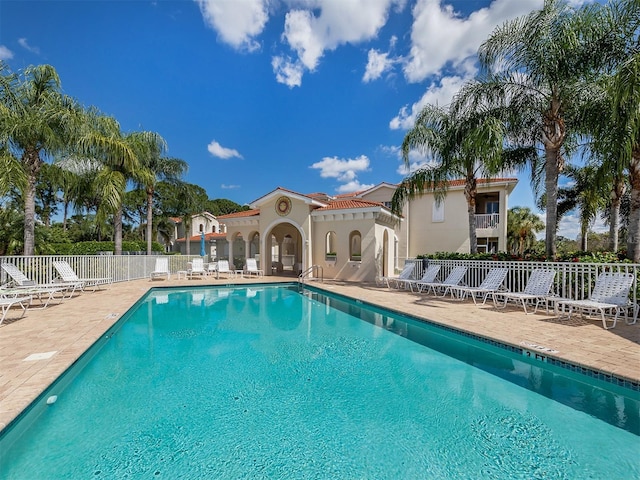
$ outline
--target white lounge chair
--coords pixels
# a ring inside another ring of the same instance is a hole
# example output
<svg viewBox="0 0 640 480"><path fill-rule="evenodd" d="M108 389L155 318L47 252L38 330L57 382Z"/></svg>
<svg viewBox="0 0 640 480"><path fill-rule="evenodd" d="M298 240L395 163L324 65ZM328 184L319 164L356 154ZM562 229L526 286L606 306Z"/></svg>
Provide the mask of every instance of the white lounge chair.
<svg viewBox="0 0 640 480"><path fill-rule="evenodd" d="M633 312L632 322L626 321L627 325L636 323L638 311L638 306L629 302L629 293L634 283L635 279L633 273L621 273L603 272L598 277L591 293L587 299L581 300L568 300L563 299L556 301L557 306L568 307L568 319L574 310L580 310L582 314L595 312L600 314L604 329L615 328L619 314L623 311L627 312L631 308ZM614 315L612 326L608 328L605 318L606 311Z"/></svg>
<svg viewBox="0 0 640 480"><path fill-rule="evenodd" d="M22 309L21 318L25 315L27 307L31 301L31 296L12 297L8 297L0 296L0 312L1 310L0 324L3 322L10 308L15 305L19 305Z"/></svg>
<svg viewBox="0 0 640 480"><path fill-rule="evenodd" d="M550 293L556 273L555 270L536 269L532 271L524 290L521 292L494 292L493 295L494 306L497 308L505 308L509 301L520 302L526 314L532 313L536 313L540 302L545 302ZM535 302L535 306L533 312L527 312L527 303ZM501 306L498 302L497 297L501 297L505 300Z"/></svg>
<svg viewBox="0 0 640 480"><path fill-rule="evenodd" d="M219 278L219 274L224 274L228 276L226 277L234 276L235 272L234 271L230 269L230 266L228 260L220 260L218 261L217 270L217 278Z"/></svg>
<svg viewBox="0 0 640 480"><path fill-rule="evenodd" d="M82 288L82 283L77 281L67 282L58 282L42 284L38 284L34 281L30 279L19 269L14 264L8 263L4 263L0 265L3 270L11 277L12 281L2 287L5 295L14 296L26 295L37 296L41 303L44 309L56 293L62 292L62 299L71 297L76 290ZM42 298L47 295L46 301L44 304ZM9 293L9 289L16 290L12 293Z"/></svg>
<svg viewBox="0 0 640 480"><path fill-rule="evenodd" d="M440 291L442 296L446 295L448 287L459 285L462 281L467 271L468 267L464 266L455 266L450 272L446 278L441 282L416 282L416 284L420 293L424 292L428 294L430 290L434 295L438 296L438 292Z"/></svg>
<svg viewBox="0 0 640 480"><path fill-rule="evenodd" d="M264 271L260 269L258 269L257 264L257 262L255 258L247 258L246 261L245 269L245 273L249 275L254 275L254 274L259 277L265 276L264 275Z"/></svg>
<svg viewBox="0 0 640 480"><path fill-rule="evenodd" d="M477 306L477 300L476 296L482 297L482 304L484 305L489 295L500 290L508 272L508 269L504 268L491 268L479 286L474 287L457 285L448 286L448 289L451 294L463 301L469 294Z"/></svg>
<svg viewBox="0 0 640 480"><path fill-rule="evenodd" d="M415 279L399 279L395 282L400 286L406 288L408 285L412 293L414 291L414 285L417 285L418 282L425 283L431 283L435 281L440 271L441 267L440 265L430 265L424 272L421 278L417 280Z"/></svg>
<svg viewBox="0 0 640 480"><path fill-rule="evenodd" d="M386 284L388 288L391 288L391 283L395 283L397 289L398 287L398 280L405 280L412 279L414 274L414 263L410 262L404 265L403 269L399 275L395 277L382 277L381 281Z"/></svg>
<svg viewBox="0 0 640 480"><path fill-rule="evenodd" d="M168 258L164 257L160 257L156 259L154 271L150 272L150 279L153 280L156 278L160 278L164 276L168 279L170 279L170 275Z"/></svg>
<svg viewBox="0 0 640 480"><path fill-rule="evenodd" d="M93 287L93 291L100 289L102 285L112 282L110 277L79 278L67 261L54 261L53 264L59 275L62 280L67 283L79 283L82 291L88 287Z"/></svg>
<svg viewBox="0 0 640 480"><path fill-rule="evenodd" d="M207 273L204 267L204 262L202 258L194 258L191 263L191 267L189 269L187 273L188 278L192 278L195 276L206 277Z"/></svg>

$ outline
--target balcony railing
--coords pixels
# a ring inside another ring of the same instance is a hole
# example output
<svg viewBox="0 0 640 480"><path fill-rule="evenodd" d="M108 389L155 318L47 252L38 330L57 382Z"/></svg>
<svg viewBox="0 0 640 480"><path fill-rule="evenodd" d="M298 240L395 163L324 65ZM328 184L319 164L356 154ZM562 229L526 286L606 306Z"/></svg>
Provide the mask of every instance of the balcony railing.
<svg viewBox="0 0 640 480"><path fill-rule="evenodd" d="M475 219L476 229L491 229L499 227L499 213L494 213L492 214L476 214Z"/></svg>

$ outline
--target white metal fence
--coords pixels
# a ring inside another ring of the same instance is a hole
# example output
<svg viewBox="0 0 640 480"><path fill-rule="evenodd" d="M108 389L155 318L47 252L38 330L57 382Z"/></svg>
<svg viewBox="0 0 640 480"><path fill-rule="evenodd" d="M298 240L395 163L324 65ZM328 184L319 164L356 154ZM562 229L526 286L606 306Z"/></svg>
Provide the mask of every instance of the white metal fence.
<svg viewBox="0 0 640 480"><path fill-rule="evenodd" d="M57 272L53 265L54 261L67 261L80 278L110 278L114 282L119 282L147 278L154 269L157 256L135 255L97 255L75 256L62 255L58 256L8 256L0 257L0 263L12 263L30 279L38 283L50 283L56 280L58 276ZM190 256L184 255L169 255L169 268L172 273L183 270L187 270L187 264L194 258L202 258L195 255ZM4 271L0 268L0 285L11 280Z"/></svg>
<svg viewBox="0 0 640 480"><path fill-rule="evenodd" d="M468 270L464 280L467 285L476 286L480 284L488 271L492 268L506 268L510 271L505 280L504 286L510 291L522 291L526 285L529 276L534 269L552 269L557 272L554 282L552 293L560 297L574 299L585 299L590 295L598 275L603 272L612 272L633 273L636 280L629 299L636 304L638 296L638 285L640 270L640 264L624 263L540 262L508 261L480 261L462 260L409 259L405 260L414 264L414 278L420 278L425 267L431 264L441 264L439 279L444 279L455 266L462 265L467 266Z"/></svg>

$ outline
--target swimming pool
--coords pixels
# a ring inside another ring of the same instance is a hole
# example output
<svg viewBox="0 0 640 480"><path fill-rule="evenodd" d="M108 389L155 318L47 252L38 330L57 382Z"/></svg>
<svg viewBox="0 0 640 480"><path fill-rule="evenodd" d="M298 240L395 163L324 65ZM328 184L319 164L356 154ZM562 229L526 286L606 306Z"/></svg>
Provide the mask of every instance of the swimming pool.
<svg viewBox="0 0 640 480"><path fill-rule="evenodd" d="M637 393L528 359L519 354L387 311L308 288L301 290L292 285L276 287L156 289L142 299L0 439L0 478L468 478L639 478L640 406Z"/></svg>

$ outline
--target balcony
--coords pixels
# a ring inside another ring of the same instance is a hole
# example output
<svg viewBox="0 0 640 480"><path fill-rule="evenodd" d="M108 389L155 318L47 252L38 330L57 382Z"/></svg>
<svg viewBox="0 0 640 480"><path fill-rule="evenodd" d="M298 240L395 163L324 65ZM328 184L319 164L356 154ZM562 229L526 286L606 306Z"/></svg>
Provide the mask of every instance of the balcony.
<svg viewBox="0 0 640 480"><path fill-rule="evenodd" d="M475 214L475 221L476 229L494 229L498 227L500 222L498 213L494 213L490 214Z"/></svg>

